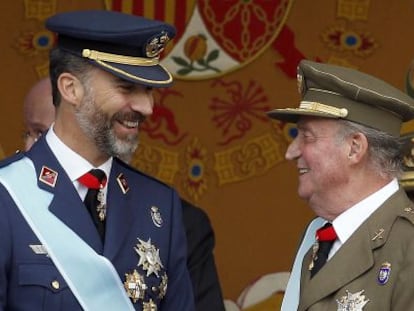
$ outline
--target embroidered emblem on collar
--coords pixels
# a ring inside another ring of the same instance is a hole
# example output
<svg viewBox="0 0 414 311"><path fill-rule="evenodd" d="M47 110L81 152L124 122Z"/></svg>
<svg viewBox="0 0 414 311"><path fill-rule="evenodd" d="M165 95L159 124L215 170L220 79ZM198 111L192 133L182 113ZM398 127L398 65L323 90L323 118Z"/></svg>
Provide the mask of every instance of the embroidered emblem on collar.
<svg viewBox="0 0 414 311"><path fill-rule="evenodd" d="M141 275L134 269L134 271L130 274L126 273L125 275L126 279L124 283L124 287L127 293L128 297L132 299L133 303L136 303L138 299L144 299L147 286L144 281L144 277Z"/></svg>
<svg viewBox="0 0 414 311"><path fill-rule="evenodd" d="M383 236L382 236L385 231L383 228L380 228L379 230L375 232L375 235L372 239L372 241L375 241L377 239L381 239L379 240L383 239Z"/></svg>
<svg viewBox="0 0 414 311"><path fill-rule="evenodd" d="M160 212L159 211L158 207L154 206L152 206L151 209L151 217L153 222L156 227L161 227L163 224L163 220Z"/></svg>
<svg viewBox="0 0 414 311"><path fill-rule="evenodd" d="M55 171L45 166L43 166L40 173L39 177L39 181L40 181L51 187L55 187L56 181L57 181L58 173Z"/></svg>
<svg viewBox="0 0 414 311"><path fill-rule="evenodd" d="M146 274L147 277L154 273L158 278L159 276L158 272L163 268L160 258L159 254L159 250L155 246L151 244L151 239L149 238L147 242L144 241L138 238L139 242L134 249L138 254L140 258L137 265L138 267L142 266L143 270L148 272Z"/></svg>
<svg viewBox="0 0 414 311"><path fill-rule="evenodd" d="M337 301L338 306L337 311L362 311L364 306L369 302L369 299L365 300L365 295L363 295L364 290L359 291L353 294L348 291L346 291L347 295L342 297L338 300Z"/></svg>
<svg viewBox="0 0 414 311"><path fill-rule="evenodd" d="M125 194L130 190L128 189L130 189L128 185L127 181L123 173L120 173L117 178L117 180L118 184L121 189L124 195Z"/></svg>
<svg viewBox="0 0 414 311"><path fill-rule="evenodd" d="M378 275L378 283L381 285L385 285L388 281L390 276L391 270L391 263L387 262L386 262L381 265Z"/></svg>

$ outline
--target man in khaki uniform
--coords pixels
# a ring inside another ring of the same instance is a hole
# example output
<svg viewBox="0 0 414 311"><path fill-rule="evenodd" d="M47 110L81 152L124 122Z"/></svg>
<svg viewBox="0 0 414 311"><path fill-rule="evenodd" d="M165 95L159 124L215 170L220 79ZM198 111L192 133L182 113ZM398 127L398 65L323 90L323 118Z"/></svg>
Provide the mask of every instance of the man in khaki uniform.
<svg viewBox="0 0 414 311"><path fill-rule="evenodd" d="M318 230L318 238L303 258L300 280L300 291L298 305L288 310L310 311L321 310L402 310L414 310L414 281L414 206L398 183L402 168L399 134L402 123L414 118L414 100L399 90L376 78L351 69L303 60L298 66L298 82L302 99L298 108L275 109L267 114L272 118L297 123L298 135L287 148L286 159L296 161L299 175L298 195L309 203L314 213L331 226ZM323 264L325 246L328 242L332 245L326 250L327 262Z"/></svg>

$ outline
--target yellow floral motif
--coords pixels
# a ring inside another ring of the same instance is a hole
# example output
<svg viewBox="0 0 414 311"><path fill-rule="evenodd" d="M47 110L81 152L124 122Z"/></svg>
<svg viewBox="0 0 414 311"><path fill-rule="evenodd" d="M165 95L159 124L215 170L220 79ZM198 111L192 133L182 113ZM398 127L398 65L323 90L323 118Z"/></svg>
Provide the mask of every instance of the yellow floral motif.
<svg viewBox="0 0 414 311"><path fill-rule="evenodd" d="M137 150L136 154L132 160L131 164L135 167L150 175L155 177L169 184L173 184L174 179L179 169L178 160L178 153L170 151L170 150L163 148L152 146L148 144L141 144Z"/></svg>
<svg viewBox="0 0 414 311"><path fill-rule="evenodd" d="M214 168L218 176L219 181L219 185L245 180L255 176L261 175L268 171L270 168L284 160L284 150L282 150L282 146L269 134L265 134L248 141L244 144L236 146L220 152L215 153L215 166Z"/></svg>
<svg viewBox="0 0 414 311"><path fill-rule="evenodd" d="M43 21L56 13L56 0L26 0L24 1L25 7L25 14L26 18L34 18L40 20L38 21Z"/></svg>
<svg viewBox="0 0 414 311"><path fill-rule="evenodd" d="M364 21L368 19L368 12L370 5L370 0L340 0L338 1L337 12L337 16L346 18L351 21L356 20L362 20Z"/></svg>

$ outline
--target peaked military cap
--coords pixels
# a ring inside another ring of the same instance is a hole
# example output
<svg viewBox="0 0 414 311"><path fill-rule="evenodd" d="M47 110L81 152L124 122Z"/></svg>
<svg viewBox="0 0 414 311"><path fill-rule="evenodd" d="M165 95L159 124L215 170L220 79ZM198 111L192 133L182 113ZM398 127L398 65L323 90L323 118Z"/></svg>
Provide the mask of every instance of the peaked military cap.
<svg viewBox="0 0 414 311"><path fill-rule="evenodd" d="M414 100L403 92L381 80L369 75L353 69L306 60L302 60L298 67L298 87L302 98L298 108L275 109L267 113L269 117L296 124L300 116L313 116L329 118L345 119L383 131L397 137L399 137L402 123L414 118Z"/></svg>
<svg viewBox="0 0 414 311"><path fill-rule="evenodd" d="M403 134L400 139L402 143L403 172L400 178L400 183L406 191L414 191L414 132Z"/></svg>
<svg viewBox="0 0 414 311"><path fill-rule="evenodd" d="M95 65L115 75L132 82L155 87L165 87L170 86L173 80L172 75L159 62L160 55L168 41L174 37L175 29L172 25L159 21L123 13L103 10L87 10L59 13L49 18L46 22L46 27L57 34L57 46L63 50L87 59Z"/></svg>

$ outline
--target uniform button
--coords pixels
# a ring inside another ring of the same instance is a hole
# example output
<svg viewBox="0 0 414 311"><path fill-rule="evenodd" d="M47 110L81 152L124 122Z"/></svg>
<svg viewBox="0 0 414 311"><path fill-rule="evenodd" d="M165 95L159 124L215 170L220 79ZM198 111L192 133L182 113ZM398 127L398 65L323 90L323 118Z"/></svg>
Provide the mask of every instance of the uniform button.
<svg viewBox="0 0 414 311"><path fill-rule="evenodd" d="M55 280L51 282L51 284L54 289L58 290L60 286L60 285L59 281Z"/></svg>
<svg viewBox="0 0 414 311"><path fill-rule="evenodd" d="M153 285L152 290L155 294L158 290L158 288L154 286Z"/></svg>

